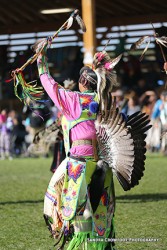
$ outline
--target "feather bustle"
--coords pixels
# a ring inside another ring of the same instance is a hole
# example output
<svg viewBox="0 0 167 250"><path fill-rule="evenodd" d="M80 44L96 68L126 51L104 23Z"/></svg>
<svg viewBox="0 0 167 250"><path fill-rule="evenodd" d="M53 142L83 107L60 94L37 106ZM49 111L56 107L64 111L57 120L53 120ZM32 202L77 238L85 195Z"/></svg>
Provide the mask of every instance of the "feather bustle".
<svg viewBox="0 0 167 250"><path fill-rule="evenodd" d="M95 123L96 128L100 143L99 142L99 147L103 156L108 163L111 168L112 168L113 172L117 177L124 190L128 190L137 185L144 174L145 166L144 168L145 160L146 145L145 140L146 136L145 132L151 127L150 122L147 115L141 112L137 112L128 118L126 122L123 115L120 114L114 99L109 109L109 107L104 100L104 107L103 111L100 111L102 115L101 122L98 118L99 123Z"/></svg>

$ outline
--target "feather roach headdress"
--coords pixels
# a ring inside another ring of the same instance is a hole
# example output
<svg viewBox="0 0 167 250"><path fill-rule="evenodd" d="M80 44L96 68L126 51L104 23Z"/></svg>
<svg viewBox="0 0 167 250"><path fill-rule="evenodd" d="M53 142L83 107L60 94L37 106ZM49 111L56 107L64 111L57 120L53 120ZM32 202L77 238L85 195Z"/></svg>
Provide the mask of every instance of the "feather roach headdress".
<svg viewBox="0 0 167 250"><path fill-rule="evenodd" d="M121 54L117 57L115 59L111 59L107 52L104 50L101 52L97 52L94 56L93 61L92 68L95 72L97 75L97 92L101 103L101 107L104 107L104 103L103 102L104 98L109 98L112 88L117 85L117 79L116 72L113 70L115 66L120 60L122 56L122 54Z"/></svg>
<svg viewBox="0 0 167 250"><path fill-rule="evenodd" d="M82 72L82 76L87 79L88 82L95 86L96 84L96 88L98 96L100 103L100 109L101 111L105 109L104 104L105 103L106 105L106 102L104 102L104 99L107 99L107 103L109 104L111 100L111 93L113 86L114 86L118 85L116 71L115 73L114 68L120 60L122 56L122 54L113 59L111 59L109 55L106 51L106 48L111 38L110 38L106 44L103 50L100 52L95 53L93 60L92 66L92 70L95 73L96 77L92 78L90 74L90 69L89 71L85 70ZM95 89L94 86L93 89Z"/></svg>

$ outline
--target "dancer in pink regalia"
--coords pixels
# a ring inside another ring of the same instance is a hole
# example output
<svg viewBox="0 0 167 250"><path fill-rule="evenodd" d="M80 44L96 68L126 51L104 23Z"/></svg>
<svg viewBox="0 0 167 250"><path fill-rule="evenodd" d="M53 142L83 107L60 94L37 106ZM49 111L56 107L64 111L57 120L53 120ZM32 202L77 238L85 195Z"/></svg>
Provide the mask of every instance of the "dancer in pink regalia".
<svg viewBox="0 0 167 250"><path fill-rule="evenodd" d="M112 87L117 84L115 71L113 69L115 65L119 62L121 55L112 60L105 50L95 54L92 67L83 67L80 72L80 77L78 82L80 92L75 92L65 89L54 80L49 72L46 54L47 50L47 45L44 49L38 56L37 62L40 79L44 88L54 103L63 115L62 121L62 125L66 155L65 159L56 170L51 179L45 195L44 208L44 217L47 225L52 235L56 240L55 246L59 245L59 249L63 249L65 244L68 244L66 249L110 250L114 250L114 222L115 200L113 177L113 173L116 175L124 190L128 190L138 184L143 175L145 156L145 132L150 128L148 117L144 114L138 112L126 119L119 111L111 95Z"/></svg>

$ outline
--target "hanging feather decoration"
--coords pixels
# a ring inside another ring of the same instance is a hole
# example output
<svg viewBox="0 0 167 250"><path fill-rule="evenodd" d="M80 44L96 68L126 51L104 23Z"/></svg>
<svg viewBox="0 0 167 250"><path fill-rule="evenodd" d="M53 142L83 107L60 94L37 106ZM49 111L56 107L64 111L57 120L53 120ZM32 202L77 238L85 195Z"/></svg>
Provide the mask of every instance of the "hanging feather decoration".
<svg viewBox="0 0 167 250"><path fill-rule="evenodd" d="M159 45L161 52L164 62L165 64L167 62L166 59L166 57L163 50L162 45L166 47L165 45L166 41L166 37L162 37L160 38L158 33L156 31L154 27L153 23L151 23L154 33L154 37L157 44Z"/></svg>
<svg viewBox="0 0 167 250"><path fill-rule="evenodd" d="M138 42L133 43L130 48L130 51L133 51L140 48L145 42L146 44L146 46L139 59L139 61L142 61L151 41L151 36L143 36L138 40L136 41ZM159 38L159 34L156 32L154 27L152 23L151 24L154 32L153 36L155 39L155 41L159 46L165 63L166 61L166 59L162 46L167 47L167 37L164 36L160 37Z"/></svg>
<svg viewBox="0 0 167 250"><path fill-rule="evenodd" d="M73 23L74 19L76 20L83 32L86 32L86 27L82 19L79 15L79 10L76 9L70 16L68 20L52 35L54 36L49 36L51 37L41 39L35 43L32 47L33 51L37 54L35 58L33 58L33 62L37 59L38 55L42 52L45 47L47 47L47 48L51 46L51 44L55 37L58 37L59 33L63 30L67 30L70 29Z"/></svg>
<svg viewBox="0 0 167 250"><path fill-rule="evenodd" d="M86 32L86 27L84 22L80 16L79 15L79 11L77 8L71 15L69 19L68 18L68 22L66 26L66 29L69 29L72 25L74 18L76 20L82 31L82 32Z"/></svg>
<svg viewBox="0 0 167 250"><path fill-rule="evenodd" d="M150 37L148 36L142 36L141 38L136 41L136 42L131 45L130 50L130 51L135 50L139 48L140 48L141 45L144 44L146 39Z"/></svg>
<svg viewBox="0 0 167 250"><path fill-rule="evenodd" d="M130 116L129 116L127 120L125 118L119 111L114 100L111 104L109 109L104 108L103 112L99 111L95 122L95 126L96 130L100 154L99 157L104 161L111 167L113 172L116 176L121 185L125 191L129 190L133 187L139 184L139 181L143 175L144 169L145 154L146 152L145 144L146 133L151 127L148 117L145 113L138 112ZM107 107L107 100L104 101L104 106Z"/></svg>
<svg viewBox="0 0 167 250"><path fill-rule="evenodd" d="M74 16L70 16L70 18L69 18L67 23L65 27L66 30L70 29L71 25L72 26L74 18L72 17Z"/></svg>
<svg viewBox="0 0 167 250"><path fill-rule="evenodd" d="M133 43L130 48L130 51L137 50L135 49L141 48L139 47L145 43L147 44L143 52L142 51L142 55L141 55L139 60L142 61L145 54L149 46L150 42L151 41L150 36L145 36L141 37L138 41L137 39L137 42Z"/></svg>
<svg viewBox="0 0 167 250"><path fill-rule="evenodd" d="M66 31L67 30L72 26L73 22L73 20L77 17L75 16L79 15L79 10L77 9L74 11L73 12L70 16L71 17L67 20L67 24L65 26Z"/></svg>
<svg viewBox="0 0 167 250"><path fill-rule="evenodd" d="M167 47L167 37L163 36L161 37L155 37L155 41L159 44L159 43L166 47Z"/></svg>
<svg viewBox="0 0 167 250"><path fill-rule="evenodd" d="M84 22L80 16L78 15L76 15L75 19L79 25L82 31L82 32L86 32L86 27Z"/></svg>
<svg viewBox="0 0 167 250"><path fill-rule="evenodd" d="M72 26L75 15L73 14L71 14L70 18L57 30L54 35L46 38L43 38L39 40L33 45L31 47L34 52L36 52L36 56L33 60L33 62L38 58L39 54L43 51L45 47L48 48L50 47L52 42L55 37L58 37L59 33L63 30L67 30Z"/></svg>

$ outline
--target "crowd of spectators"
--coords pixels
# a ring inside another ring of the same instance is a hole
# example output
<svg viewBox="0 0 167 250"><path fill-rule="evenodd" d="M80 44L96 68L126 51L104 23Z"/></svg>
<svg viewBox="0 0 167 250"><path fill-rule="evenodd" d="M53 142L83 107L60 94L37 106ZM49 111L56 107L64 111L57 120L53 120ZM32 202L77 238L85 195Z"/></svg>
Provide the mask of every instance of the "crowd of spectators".
<svg viewBox="0 0 167 250"><path fill-rule="evenodd" d="M7 109L3 109L0 114L0 160L7 159L11 160L15 157L21 157L19 156L25 157L29 156L28 149L29 145L33 142L34 137L37 132L45 127L50 125L56 119L57 115L57 109L52 106L40 104L36 103L36 107L35 105L34 108L29 108L28 106L24 106L22 113L18 112L15 110L8 111Z"/></svg>
<svg viewBox="0 0 167 250"><path fill-rule="evenodd" d="M128 56L123 57L116 70L117 71L119 86L113 90L112 95L116 97L118 107L120 108L120 111L126 115L130 115L138 111L145 112L150 118L152 129L149 130L147 137L147 149L153 152L163 152L163 154L167 155L167 90L165 89L166 79L166 75L163 71L163 65L162 60L152 61L154 62L145 61L139 63L138 58L129 54ZM7 158L11 159L16 156L29 156L27 152L28 146L32 143L35 133L47 126L57 119L57 109L52 105L54 104L50 101L43 103L35 103L32 108L24 106L22 112L15 110L11 110L7 107L0 110L0 158L3 159ZM69 77L76 82L79 77L79 70L82 66L82 59L81 55L79 60L74 59L73 63L66 60L62 67L67 67ZM67 76L66 72L61 70L58 72L56 65L52 62L50 69L52 76L62 85ZM34 65L31 71L33 74L33 80L38 77L37 67ZM2 87L7 88L13 89L12 85L7 84ZM9 96L4 96L7 98L15 98L13 90L13 94ZM25 77L32 75L25 71L25 72ZM4 93L10 93L6 89ZM69 68L67 65L73 65ZM76 54L78 57L78 49ZM24 55L24 63L26 59ZM66 81L64 85L66 88ZM19 55L18 59L21 60ZM71 77L75 75L73 79Z"/></svg>
<svg viewBox="0 0 167 250"><path fill-rule="evenodd" d="M146 140L147 145L147 149L152 152L161 152L165 155L167 155L167 91L163 90L160 94L160 96L159 97L155 90L154 92L153 90L146 91L140 96L138 96L136 92L132 91L134 90L127 92L123 92L120 88L113 93L113 96L115 96L116 100L121 112L125 114L127 116L132 114L135 112L140 111L144 112L149 116L152 127L148 132Z"/></svg>
<svg viewBox="0 0 167 250"><path fill-rule="evenodd" d="M24 156L29 157L27 149L32 142L35 134L40 130L50 125L57 119L59 112L55 106L49 100L48 104L38 104L37 102L33 109L28 108L27 106L24 106L22 114L18 113L14 110L6 111L8 110L3 109L0 114L0 159L8 158L10 161L13 157ZM148 151L149 150L152 152L161 152L165 155L167 155L167 91L163 90L158 97L157 91L150 90L146 91L139 96L134 90L129 91L125 91L118 87L112 94L112 96L115 96L117 104L121 112L128 116L138 111L144 112L149 116L152 127L149 131L146 139Z"/></svg>
<svg viewBox="0 0 167 250"><path fill-rule="evenodd" d="M23 149L25 141L26 130L24 125L23 125L21 116L14 110L12 110L8 112L7 110L3 109L0 114L0 156L2 160L6 158L10 159L10 161L13 157L13 155L20 155L23 151Z"/></svg>

